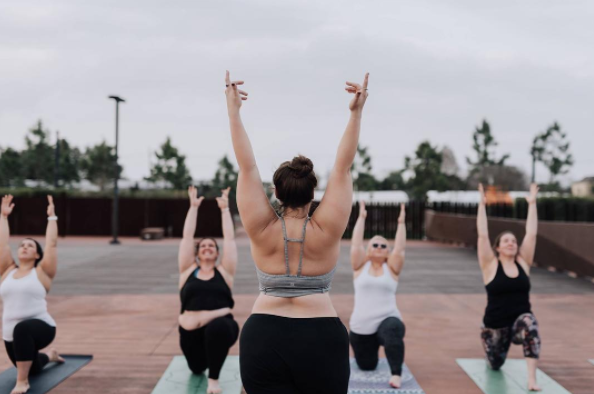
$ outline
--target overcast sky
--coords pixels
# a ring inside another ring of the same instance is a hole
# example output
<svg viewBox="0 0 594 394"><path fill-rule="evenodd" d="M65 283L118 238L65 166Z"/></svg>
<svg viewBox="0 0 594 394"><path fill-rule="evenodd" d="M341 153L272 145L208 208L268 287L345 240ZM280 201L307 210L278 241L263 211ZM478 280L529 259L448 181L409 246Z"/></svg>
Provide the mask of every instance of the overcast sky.
<svg viewBox="0 0 594 394"><path fill-rule="evenodd" d="M348 94L343 90L345 80L360 81L366 71L370 71L369 96L364 115L361 143L369 147L376 176L402 167L405 155L411 155L422 140L452 148L461 167L465 169L465 157L471 154L472 131L486 117L499 144L497 154L511 153L510 163L530 171L529 149L533 137L556 120L569 135L576 164L566 181L594 175L594 29L594 2L588 1L446 1L313 1L261 0L239 1L55 1L3 0L0 5L0 146L23 147L25 132L39 120L78 147L114 141L114 104L106 96L115 94L127 99L121 108L120 156L127 178L138 179L148 175L150 156L168 136L182 150L194 179L212 178L218 160L225 154L232 155L224 95L224 71L229 68L233 79L243 79L250 98L242 109L245 126L252 141L263 178L269 181L276 166L299 152L312 158L318 173L325 177L334 160L335 150L348 119ZM540 168L537 178L547 180L546 169Z"/></svg>

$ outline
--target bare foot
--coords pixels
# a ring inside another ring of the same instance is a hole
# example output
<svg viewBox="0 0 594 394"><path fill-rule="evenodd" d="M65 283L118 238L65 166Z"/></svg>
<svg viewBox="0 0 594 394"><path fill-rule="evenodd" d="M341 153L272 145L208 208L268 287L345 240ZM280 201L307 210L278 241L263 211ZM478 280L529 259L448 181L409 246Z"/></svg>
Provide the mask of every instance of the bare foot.
<svg viewBox="0 0 594 394"><path fill-rule="evenodd" d="M531 391L542 391L542 389L535 381L533 382L529 382L528 385L528 390Z"/></svg>
<svg viewBox="0 0 594 394"><path fill-rule="evenodd" d="M390 379L389 383L391 387L396 388L398 388L397 389L401 387L401 376L395 375L393 375Z"/></svg>
<svg viewBox="0 0 594 394"><path fill-rule="evenodd" d="M15 386L13 390L12 389L11 394L23 394L27 392L30 388L28 381L17 381Z"/></svg>
<svg viewBox="0 0 594 394"><path fill-rule="evenodd" d="M49 360L51 362L64 363L65 361L59 354L57 350L54 348L50 348L50 350L48 354Z"/></svg>
<svg viewBox="0 0 594 394"><path fill-rule="evenodd" d="M209 377L208 382L208 386L206 392L208 394L221 394L222 390L219 384L219 380L210 379Z"/></svg>

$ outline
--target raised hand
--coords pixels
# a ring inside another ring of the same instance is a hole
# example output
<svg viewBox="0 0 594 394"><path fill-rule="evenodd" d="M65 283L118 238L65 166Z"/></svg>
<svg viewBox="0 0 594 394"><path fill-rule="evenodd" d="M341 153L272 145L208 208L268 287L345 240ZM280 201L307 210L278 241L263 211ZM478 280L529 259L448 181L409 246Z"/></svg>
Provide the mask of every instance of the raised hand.
<svg viewBox="0 0 594 394"><path fill-rule="evenodd" d="M398 223L400 224L405 223L405 219L406 215L405 211L405 205L406 204L402 203L400 205L400 211L398 219Z"/></svg>
<svg viewBox="0 0 594 394"><path fill-rule="evenodd" d="M12 195L6 195L2 198L1 209L1 215L5 217L8 217L12 212L15 205L16 204L12 203L13 197Z"/></svg>
<svg viewBox="0 0 594 394"><path fill-rule="evenodd" d="M55 216L55 208L53 200L53 196L49 195L47 197L48 202L47 215L49 217Z"/></svg>
<svg viewBox="0 0 594 394"><path fill-rule="evenodd" d="M346 84L345 90L350 93L354 94L353 98L349 104L349 109L353 112L361 112L368 96L368 88L367 90L369 73L366 73L364 78L363 85L347 81Z"/></svg>
<svg viewBox="0 0 594 394"><path fill-rule="evenodd" d="M229 202L229 193L231 188L229 187L223 190L222 189L222 193L221 197L217 197L216 199L218 206L221 210L228 208Z"/></svg>
<svg viewBox="0 0 594 394"><path fill-rule="evenodd" d="M238 90L238 85L242 85L245 83L242 81L231 81L229 71L226 71L226 75L225 80L226 88L225 92L227 99L227 106L229 111L239 111L242 104L242 101L247 100L248 93L242 90Z"/></svg>
<svg viewBox="0 0 594 394"><path fill-rule="evenodd" d="M196 187L192 186L191 185L188 189L188 193L191 206L194 207L198 208L201 204L204 199L204 197L203 196L199 197L197 195L197 191Z"/></svg>
<svg viewBox="0 0 594 394"><path fill-rule="evenodd" d="M479 195L480 201L479 199L480 204L486 205L486 201L487 203L485 192L482 183L479 183L478 187Z"/></svg>
<svg viewBox="0 0 594 394"><path fill-rule="evenodd" d="M537 196L539 189L538 185L536 183L532 183L530 186L530 193L526 198L526 200L529 204L536 203Z"/></svg>
<svg viewBox="0 0 594 394"><path fill-rule="evenodd" d="M363 200L360 200L359 203L359 217L365 218L367 217L367 213L365 203Z"/></svg>

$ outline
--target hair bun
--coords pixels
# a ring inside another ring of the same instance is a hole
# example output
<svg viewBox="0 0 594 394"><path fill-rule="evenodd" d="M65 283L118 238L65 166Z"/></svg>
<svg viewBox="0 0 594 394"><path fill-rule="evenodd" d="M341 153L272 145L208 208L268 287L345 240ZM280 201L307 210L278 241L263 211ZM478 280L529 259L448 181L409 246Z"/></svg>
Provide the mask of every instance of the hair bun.
<svg viewBox="0 0 594 394"><path fill-rule="evenodd" d="M295 178L301 178L306 177L313 172L313 164L311 160L304 156L300 155L295 157L294 157L288 167L293 170Z"/></svg>

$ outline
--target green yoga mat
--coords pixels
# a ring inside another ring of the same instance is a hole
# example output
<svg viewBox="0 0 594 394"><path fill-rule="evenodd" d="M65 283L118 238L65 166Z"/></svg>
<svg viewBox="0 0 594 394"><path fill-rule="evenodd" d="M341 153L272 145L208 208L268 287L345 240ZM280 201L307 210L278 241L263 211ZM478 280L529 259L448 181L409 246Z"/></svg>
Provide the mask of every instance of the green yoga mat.
<svg viewBox="0 0 594 394"><path fill-rule="evenodd" d="M456 359L458 364L469 376L485 394L524 394L528 393L527 386L527 368L525 360L515 359L508 359L499 371L494 371L490 369L484 359ZM542 389L541 394L572 394L565 389L542 371L537 369L537 381Z"/></svg>
<svg viewBox="0 0 594 394"><path fill-rule="evenodd" d="M202 394L206 393L208 379L206 374L196 375L189 370L186 360L184 356L176 356L172 360L167 369L152 392L152 394ZM227 356L220 375L219 381L224 394L240 394L242 386L240 377L239 360L239 356Z"/></svg>
<svg viewBox="0 0 594 394"><path fill-rule="evenodd" d="M40 373L29 377L30 390L26 394L44 394L51 390L87 364L92 360L93 356L89 355L62 355L66 362L61 364L55 363L49 363ZM0 374L0 393L10 393L16 382L17 369L13 367Z"/></svg>

